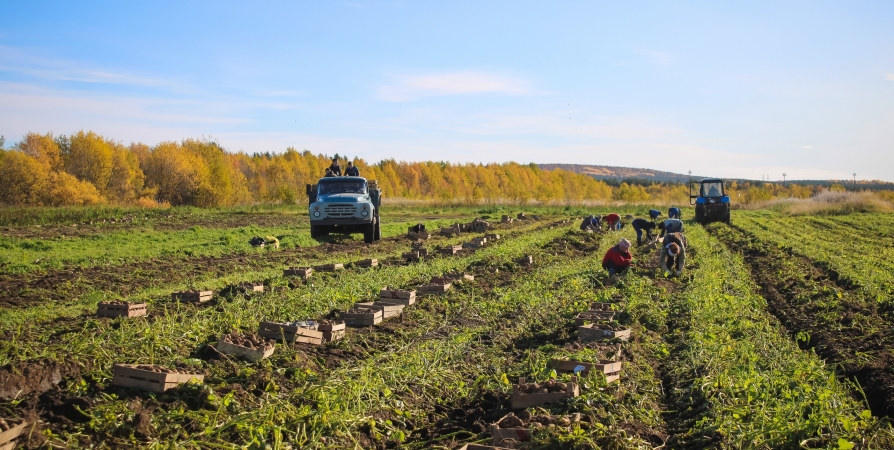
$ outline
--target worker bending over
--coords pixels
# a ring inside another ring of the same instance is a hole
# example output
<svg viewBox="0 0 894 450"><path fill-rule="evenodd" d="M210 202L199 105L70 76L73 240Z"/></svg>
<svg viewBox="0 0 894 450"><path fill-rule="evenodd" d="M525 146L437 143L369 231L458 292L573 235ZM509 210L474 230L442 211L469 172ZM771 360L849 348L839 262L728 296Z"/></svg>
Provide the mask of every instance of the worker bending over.
<svg viewBox="0 0 894 450"><path fill-rule="evenodd" d="M667 219L662 223L657 226L661 230L660 237L664 237L666 233L679 233L683 232L683 222L679 219Z"/></svg>
<svg viewBox="0 0 894 450"><path fill-rule="evenodd" d="M671 207L668 211L668 217L671 219L681 219L681 211L679 208L675 207Z"/></svg>
<svg viewBox="0 0 894 450"><path fill-rule="evenodd" d="M617 213L612 213L605 216L605 221L608 225L609 230L612 231L616 230L620 230L621 226L621 218Z"/></svg>
<svg viewBox="0 0 894 450"><path fill-rule="evenodd" d="M669 276L673 273L677 276L681 275L685 264L686 244L686 240L682 233L668 233L664 238L661 251L659 258L659 268L663 268L665 276Z"/></svg>
<svg viewBox="0 0 894 450"><path fill-rule="evenodd" d="M647 241L651 241L654 237L652 232L657 226L654 222L641 218L635 218L631 224L636 232L637 236L637 246L642 245L642 239L643 231L646 231Z"/></svg>
<svg viewBox="0 0 894 450"><path fill-rule="evenodd" d="M629 268L632 262L632 255L629 253L630 243L627 239L621 239L616 246L613 246L605 255L601 266L612 276L626 272Z"/></svg>
<svg viewBox="0 0 894 450"><path fill-rule="evenodd" d="M580 231L596 231L600 229L600 223L598 219L597 219L591 214L583 220L580 226Z"/></svg>
<svg viewBox="0 0 894 450"><path fill-rule="evenodd" d="M658 219L658 217L660 217L662 213L659 211L655 209L651 209L650 211L649 209L649 215L652 221L654 221Z"/></svg>

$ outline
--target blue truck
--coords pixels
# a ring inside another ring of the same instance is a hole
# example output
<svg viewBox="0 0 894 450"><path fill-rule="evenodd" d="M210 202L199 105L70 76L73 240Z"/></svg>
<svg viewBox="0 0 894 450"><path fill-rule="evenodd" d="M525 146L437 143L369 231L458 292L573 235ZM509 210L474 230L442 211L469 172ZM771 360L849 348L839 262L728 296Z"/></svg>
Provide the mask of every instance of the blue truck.
<svg viewBox="0 0 894 450"><path fill-rule="evenodd" d="M695 204L695 219L698 224L705 224L717 221L730 223L730 197L726 194L724 180L715 178L706 178L698 182L690 182L690 204ZM694 188L699 193L693 194Z"/></svg>
<svg viewBox="0 0 894 450"><path fill-rule="evenodd" d="M333 234L343 234L364 233L364 242L371 243L381 239L380 210L382 194L375 181L368 181L362 177L346 177L327 177L319 179L317 183L305 185L308 198L311 237L317 239Z"/></svg>

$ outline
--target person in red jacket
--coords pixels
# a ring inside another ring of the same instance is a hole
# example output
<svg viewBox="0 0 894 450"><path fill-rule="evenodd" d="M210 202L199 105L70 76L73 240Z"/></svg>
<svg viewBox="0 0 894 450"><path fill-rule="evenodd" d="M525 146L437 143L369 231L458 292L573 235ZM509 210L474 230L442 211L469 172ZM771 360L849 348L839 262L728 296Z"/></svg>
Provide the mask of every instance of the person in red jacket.
<svg viewBox="0 0 894 450"><path fill-rule="evenodd" d="M632 262L632 255L628 252L631 244L627 239L621 239L618 244L610 249L605 255L601 266L608 271L610 276L625 272L630 266Z"/></svg>
<svg viewBox="0 0 894 450"><path fill-rule="evenodd" d="M621 218L617 213L612 213L605 216L604 219L608 225L608 229L611 231L620 229Z"/></svg>

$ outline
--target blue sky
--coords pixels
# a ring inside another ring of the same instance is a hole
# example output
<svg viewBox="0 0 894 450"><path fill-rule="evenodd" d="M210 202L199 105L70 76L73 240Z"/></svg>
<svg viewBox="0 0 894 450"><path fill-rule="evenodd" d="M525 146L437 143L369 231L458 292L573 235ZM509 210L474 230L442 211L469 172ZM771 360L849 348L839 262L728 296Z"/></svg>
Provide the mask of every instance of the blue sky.
<svg viewBox="0 0 894 450"><path fill-rule="evenodd" d="M149 144L192 137L212 137L231 150L281 152L287 147L379 159L606 164L731 177L790 179L823 178L894 179L894 1L609 2L525 2L519 1L371 2L198 2L9 2L0 2L0 133L13 143L28 131L67 134L85 128L124 142L141 141Z"/></svg>

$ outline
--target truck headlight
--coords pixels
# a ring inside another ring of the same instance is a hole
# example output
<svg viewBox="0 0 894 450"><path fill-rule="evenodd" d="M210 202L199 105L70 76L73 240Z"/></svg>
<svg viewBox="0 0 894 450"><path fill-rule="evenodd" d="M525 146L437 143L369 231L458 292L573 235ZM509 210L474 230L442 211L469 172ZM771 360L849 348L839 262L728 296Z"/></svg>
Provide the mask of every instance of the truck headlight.
<svg viewBox="0 0 894 450"><path fill-rule="evenodd" d="M318 211L316 211L313 213L314 217L320 217L321 213Z"/></svg>
<svg viewBox="0 0 894 450"><path fill-rule="evenodd" d="M361 214L363 217L367 217L369 213L368 212L367 210L363 210L361 213Z"/></svg>

